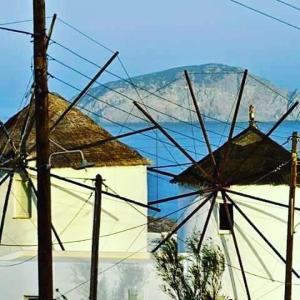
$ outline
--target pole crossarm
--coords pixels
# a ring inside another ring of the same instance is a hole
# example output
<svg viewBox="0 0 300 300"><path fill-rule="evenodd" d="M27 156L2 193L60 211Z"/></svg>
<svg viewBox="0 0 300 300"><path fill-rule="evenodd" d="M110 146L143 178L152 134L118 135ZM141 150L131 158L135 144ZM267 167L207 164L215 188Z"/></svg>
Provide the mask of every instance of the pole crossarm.
<svg viewBox="0 0 300 300"><path fill-rule="evenodd" d="M273 201L265 199L260 197L254 196L239 192L231 190L224 188L221 189L225 191L225 192L236 195L247 198L259 201L281 207L287 208L289 207L288 205ZM295 210L300 211L300 208L295 207Z"/></svg>
<svg viewBox="0 0 300 300"><path fill-rule="evenodd" d="M173 138L170 136L168 132L153 119L151 115L147 112L135 101L133 101L134 105L145 115L148 120L152 123L175 145L178 150L183 154L193 163L196 168L198 168L203 175L210 183L214 183L214 181L212 177L202 168L186 150L182 148L178 142Z"/></svg>
<svg viewBox="0 0 300 300"><path fill-rule="evenodd" d="M269 240L258 228L242 210L232 199L225 191L225 196L233 205L237 210L244 218L250 225L258 234L264 241L272 250L280 259L280 260L286 264L286 260L285 259L280 253L272 244ZM300 278L300 276L293 268L293 274L298 278Z"/></svg>
<svg viewBox="0 0 300 300"><path fill-rule="evenodd" d="M212 193L206 197L206 199L202 202L185 218L170 232L168 233L166 237L164 237L155 248L150 251L153 253L155 252L175 233L188 221L207 203L213 196L213 193Z"/></svg>
<svg viewBox="0 0 300 300"><path fill-rule="evenodd" d="M3 27L1 25L0 30L2 30L11 32L18 33L28 35L29 35L33 37L38 35L27 31L26 31L14 29L13 28Z"/></svg>

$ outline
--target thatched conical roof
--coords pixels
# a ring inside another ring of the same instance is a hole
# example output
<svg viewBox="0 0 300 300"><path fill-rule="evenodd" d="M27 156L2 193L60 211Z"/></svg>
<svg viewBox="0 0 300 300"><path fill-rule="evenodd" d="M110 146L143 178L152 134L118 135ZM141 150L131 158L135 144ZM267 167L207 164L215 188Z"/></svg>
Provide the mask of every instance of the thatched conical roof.
<svg viewBox="0 0 300 300"><path fill-rule="evenodd" d="M108 132L93 121L92 119L76 108L72 108L66 116L50 134L50 153L61 151L63 149L71 150L84 148L82 150L87 161L92 163L96 166L122 166L145 165L149 162L136 151L128 146L116 140L110 141L104 144L85 147L100 140L105 140L112 137ZM31 107L27 106L7 121L5 125L16 147L19 148L21 131L29 109L30 119L34 119L34 104ZM55 94L49 94L49 127L53 124L69 105L67 101ZM56 156L53 157L52 165L57 168L68 167L78 167L81 161L79 153ZM30 158L35 158L35 125L33 122L26 144L26 149ZM12 148L9 146L5 146L7 139L2 131L0 135L0 152L7 158L13 157Z"/></svg>
<svg viewBox="0 0 300 300"><path fill-rule="evenodd" d="M291 153L283 147L268 137L259 130L252 126L250 126L232 139L231 143L226 143L222 146L213 152L218 166L222 169L220 179L223 183L227 181L229 185L272 184L289 184L290 165ZM191 166L174 178L171 182L176 183L197 186L209 185L209 183L196 166ZM215 176L215 170L209 155L208 155L198 162L201 167L209 174L214 177ZM227 162L222 166L227 150L229 154Z"/></svg>

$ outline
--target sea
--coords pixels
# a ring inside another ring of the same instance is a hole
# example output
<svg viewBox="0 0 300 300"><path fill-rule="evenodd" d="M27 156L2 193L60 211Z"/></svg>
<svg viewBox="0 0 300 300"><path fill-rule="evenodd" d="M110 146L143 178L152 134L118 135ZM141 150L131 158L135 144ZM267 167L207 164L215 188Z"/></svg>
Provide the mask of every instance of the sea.
<svg viewBox="0 0 300 300"><path fill-rule="evenodd" d="M142 133L123 138L120 140L136 150L150 161L151 167L157 167L161 170L174 174L178 174L190 166L190 162L158 129ZM199 124L193 123L173 123L159 123L178 143L183 148L197 161L203 158L208 153ZM166 197L178 195L180 193L177 185L170 183L170 177L162 175L156 173L148 172L148 202ZM230 125L225 122L214 122L210 121L205 124L211 146L214 151L227 141ZM290 137L295 130L300 134L300 121L285 121L272 133L270 137L279 144L289 150L291 149L291 144ZM126 124L120 125L115 125L107 124L103 126L113 135L118 135L151 126L151 124L141 123ZM178 209L177 204L177 200L158 205L162 212L156 213L149 210L149 215L161 216L165 216ZM267 133L276 122L258 122L256 127L264 133ZM244 122L238 122L235 127L234 136L248 127L248 123ZM179 213L168 216L172 219L176 219Z"/></svg>

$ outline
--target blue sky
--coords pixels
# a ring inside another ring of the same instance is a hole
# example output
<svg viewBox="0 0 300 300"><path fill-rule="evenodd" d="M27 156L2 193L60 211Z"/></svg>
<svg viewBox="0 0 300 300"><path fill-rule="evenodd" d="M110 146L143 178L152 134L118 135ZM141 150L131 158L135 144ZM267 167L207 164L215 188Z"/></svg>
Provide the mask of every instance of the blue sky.
<svg viewBox="0 0 300 300"><path fill-rule="evenodd" d="M178 66L214 62L247 68L253 73L269 80L275 84L290 90L300 88L300 60L299 51L300 31L284 25L248 10L227 0L189 0L183 1L159 0L145 1L138 0L122 1L110 1L88 0L84 1L52 0L47 2L47 16L51 16L55 11L62 20L70 23L112 49L120 51L121 58L131 76L162 70ZM0 77L1 105L0 118L5 119L19 108L22 96L31 73L32 44L29 37L0 31ZM100 65L112 54L90 42L58 21L52 38ZM300 27L300 11L288 7L275 0L239 0L245 4L250 5ZM0 24L7 22L32 18L32 1L2 0L0 15ZM94 66L82 61L56 45L50 45L49 54L88 75L92 76L97 70ZM50 62L49 71L79 88L85 85L86 80L54 62ZM53 80L49 80L50 89L57 91L68 97L74 95L75 91ZM110 68L121 76L126 76L117 60ZM15 28L31 30L32 22L9 26ZM299 1L285 0L289 3L300 6ZM114 78L104 77L103 82Z"/></svg>

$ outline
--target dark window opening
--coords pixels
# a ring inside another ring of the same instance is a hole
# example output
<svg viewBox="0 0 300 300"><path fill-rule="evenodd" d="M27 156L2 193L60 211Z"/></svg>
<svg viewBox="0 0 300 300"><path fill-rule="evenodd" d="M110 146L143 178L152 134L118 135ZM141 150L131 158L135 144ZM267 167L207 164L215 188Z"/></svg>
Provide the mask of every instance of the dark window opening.
<svg viewBox="0 0 300 300"><path fill-rule="evenodd" d="M233 205L228 203L227 204L228 209L231 222L228 219L227 213L226 211L226 207L224 203L220 203L219 206L219 230L230 230L232 229L233 221Z"/></svg>

